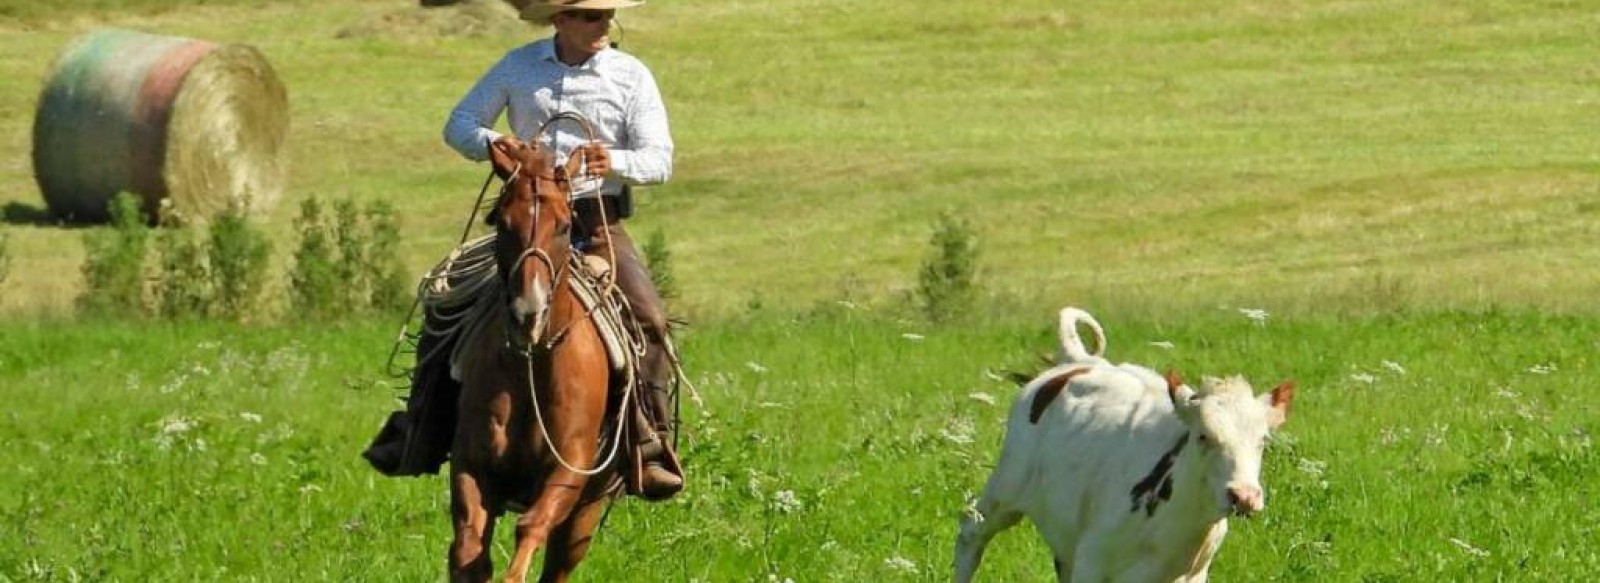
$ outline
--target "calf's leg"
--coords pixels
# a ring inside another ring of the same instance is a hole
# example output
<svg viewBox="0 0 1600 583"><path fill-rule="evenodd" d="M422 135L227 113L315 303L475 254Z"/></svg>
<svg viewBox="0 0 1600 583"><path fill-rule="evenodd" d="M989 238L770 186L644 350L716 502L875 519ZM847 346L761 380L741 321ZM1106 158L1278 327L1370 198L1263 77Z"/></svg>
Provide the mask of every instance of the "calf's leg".
<svg viewBox="0 0 1600 583"><path fill-rule="evenodd" d="M955 575L954 580L958 583L969 583L980 564L987 545L995 535L1017 524L1024 515L1019 511L1004 507L988 495L990 491L986 491L984 496L977 504L974 512L963 517L956 543L954 563Z"/></svg>

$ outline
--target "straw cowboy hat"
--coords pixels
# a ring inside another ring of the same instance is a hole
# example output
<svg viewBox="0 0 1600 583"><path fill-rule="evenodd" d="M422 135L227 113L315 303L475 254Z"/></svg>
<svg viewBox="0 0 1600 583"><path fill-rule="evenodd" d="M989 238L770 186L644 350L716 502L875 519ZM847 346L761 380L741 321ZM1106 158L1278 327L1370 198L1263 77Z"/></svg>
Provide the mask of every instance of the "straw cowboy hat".
<svg viewBox="0 0 1600 583"><path fill-rule="evenodd" d="M520 13L520 19L536 22L546 23L555 15L561 12L571 10L610 10L638 6L644 3L644 0L534 0L523 7Z"/></svg>

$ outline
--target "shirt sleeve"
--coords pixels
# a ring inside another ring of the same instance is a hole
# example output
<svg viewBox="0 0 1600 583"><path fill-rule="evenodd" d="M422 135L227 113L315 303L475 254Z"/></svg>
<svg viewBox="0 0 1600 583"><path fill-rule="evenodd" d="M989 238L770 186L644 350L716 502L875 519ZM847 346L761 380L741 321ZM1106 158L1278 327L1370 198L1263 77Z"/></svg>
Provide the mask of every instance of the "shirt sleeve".
<svg viewBox="0 0 1600 583"><path fill-rule="evenodd" d="M670 134L667 113L656 82L649 70L642 68L639 82L634 99L627 113L626 124L629 149L612 149L612 163L614 172L629 181L640 184L653 184L666 182L671 176L674 145Z"/></svg>
<svg viewBox="0 0 1600 583"><path fill-rule="evenodd" d="M443 130L443 140L468 160L481 161L488 159L487 144L503 135L492 129L508 103L508 93L503 79L511 74L512 54L508 54L477 81L451 112Z"/></svg>

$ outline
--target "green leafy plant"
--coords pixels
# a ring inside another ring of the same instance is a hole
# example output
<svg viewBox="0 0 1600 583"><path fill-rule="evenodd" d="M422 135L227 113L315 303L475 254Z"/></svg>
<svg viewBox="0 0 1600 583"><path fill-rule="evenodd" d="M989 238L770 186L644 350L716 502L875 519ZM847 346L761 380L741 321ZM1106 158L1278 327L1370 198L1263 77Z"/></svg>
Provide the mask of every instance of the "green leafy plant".
<svg viewBox="0 0 1600 583"><path fill-rule="evenodd" d="M679 291L676 281L672 259L672 255L663 232L657 229L649 235L641 249L645 262L649 269L652 281L661 297L668 300L679 297Z"/></svg>
<svg viewBox="0 0 1600 583"><path fill-rule="evenodd" d="M158 274L153 286L154 300L157 315L168 319L205 316L211 303L210 274L204 251L196 241L190 229L170 227L159 230L155 235L157 255Z"/></svg>
<svg viewBox="0 0 1600 583"><path fill-rule="evenodd" d="M87 232L84 237L86 256L82 269L86 285L78 299L78 307L85 313L96 315L143 315L146 311L144 296L144 269L150 230L137 197L129 193L118 193L109 204L111 224L109 229L95 229Z"/></svg>
<svg viewBox="0 0 1600 583"><path fill-rule="evenodd" d="M266 286L271 246L267 236L259 229L251 224L243 207L232 206L211 222L208 233L211 286L214 291L214 301L211 307L215 315L235 320L246 320L253 310L260 310L262 295Z"/></svg>
<svg viewBox="0 0 1600 583"><path fill-rule="evenodd" d="M412 299L411 284L398 254L401 233L393 205L387 201L381 200L366 206L365 219L368 235L364 257L365 279L368 284L369 297L367 303L374 309L381 311L403 310Z"/></svg>
<svg viewBox="0 0 1600 583"><path fill-rule="evenodd" d="M398 255L400 232L392 205L386 202L375 202L363 208L349 198L335 202L330 216L319 200L311 198L303 202L295 225L301 237L290 278L292 307L299 316L318 318L366 313L376 310L402 309L410 299L409 283Z"/></svg>
<svg viewBox="0 0 1600 583"><path fill-rule="evenodd" d="M334 243L324 222L322 204L316 197L309 197L301 203L299 214L295 221L295 227L300 237L290 274L291 304L295 316L304 319L316 319L334 314L340 297L339 268L336 264Z"/></svg>
<svg viewBox="0 0 1600 583"><path fill-rule="evenodd" d="M916 293L925 315L932 323L948 322L969 311L976 296L977 247L976 236L969 223L947 211L936 220L930 242L930 249L921 266Z"/></svg>
<svg viewBox="0 0 1600 583"><path fill-rule="evenodd" d="M333 266L336 279L340 283L338 288L341 304L350 308L366 308L370 298L367 292L369 274L361 215L355 202L347 198L334 201L331 234L336 253Z"/></svg>

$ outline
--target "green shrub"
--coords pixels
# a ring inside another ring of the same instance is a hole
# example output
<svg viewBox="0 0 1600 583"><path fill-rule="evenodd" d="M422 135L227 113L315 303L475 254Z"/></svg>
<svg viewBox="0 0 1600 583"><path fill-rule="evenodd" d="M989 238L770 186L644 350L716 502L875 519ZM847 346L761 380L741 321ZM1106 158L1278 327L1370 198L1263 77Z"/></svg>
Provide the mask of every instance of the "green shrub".
<svg viewBox="0 0 1600 583"><path fill-rule="evenodd" d="M398 257L400 234L393 207L386 202L373 203L363 209L347 198L333 204L331 217L325 215L321 202L311 198L302 203L301 214L296 223L301 239L291 277L291 299L295 311L303 317L328 317L403 309L411 299L410 282Z"/></svg>
<svg viewBox="0 0 1600 583"><path fill-rule="evenodd" d="M267 236L259 229L251 225L243 208L231 205L228 210L216 217L209 226L209 263L214 300L211 307L214 315L234 320L244 320L254 311L261 311L261 300L267 281L267 272L271 249Z"/></svg>
<svg viewBox="0 0 1600 583"><path fill-rule="evenodd" d="M169 226L158 231L156 235L156 244L158 256L158 276L154 284L156 315L170 319L205 316L213 298L210 287L211 276L206 261L205 252L196 241L191 230Z"/></svg>
<svg viewBox="0 0 1600 583"><path fill-rule="evenodd" d="M672 261L672 256L663 231L657 230L650 234L641 249L645 262L649 269L652 280L660 296L664 299L670 300L679 296L679 291L676 283Z"/></svg>
<svg viewBox="0 0 1600 583"><path fill-rule="evenodd" d="M111 224L109 229L93 229L85 233L84 241L86 256L82 269L85 279L82 295L78 299L78 307L86 313L96 315L142 315L147 312L144 297L144 268L150 229L140 207L139 199L130 193L119 193L109 204Z"/></svg>
<svg viewBox="0 0 1600 583"><path fill-rule="evenodd" d="M393 206L389 201L380 200L369 205L365 211L368 236L364 267L367 272L365 278L369 287L368 305L382 313L406 309L413 297L412 284L399 257L400 229Z"/></svg>
<svg viewBox="0 0 1600 583"><path fill-rule="evenodd" d="M976 283L977 252L976 236L971 226L964 220L947 211L938 218L930 242L931 249L923 262L919 275L917 294L925 315L931 322L942 323L957 319L959 315L969 312L976 297Z"/></svg>
<svg viewBox="0 0 1600 583"><path fill-rule="evenodd" d="M334 245L324 221L321 203L314 196L301 202L300 213L295 221L295 227L300 236L299 244L294 256L294 262L290 276L291 294L291 306L296 317L307 319L323 318L338 313L337 303L341 297L339 275L339 269L336 263Z"/></svg>
<svg viewBox="0 0 1600 583"><path fill-rule="evenodd" d="M331 229L335 250L334 274L339 284L340 303L350 309L366 307L370 297L367 292L369 271L366 267L367 261L361 217L355 202L349 198L335 201L333 208L333 224Z"/></svg>

